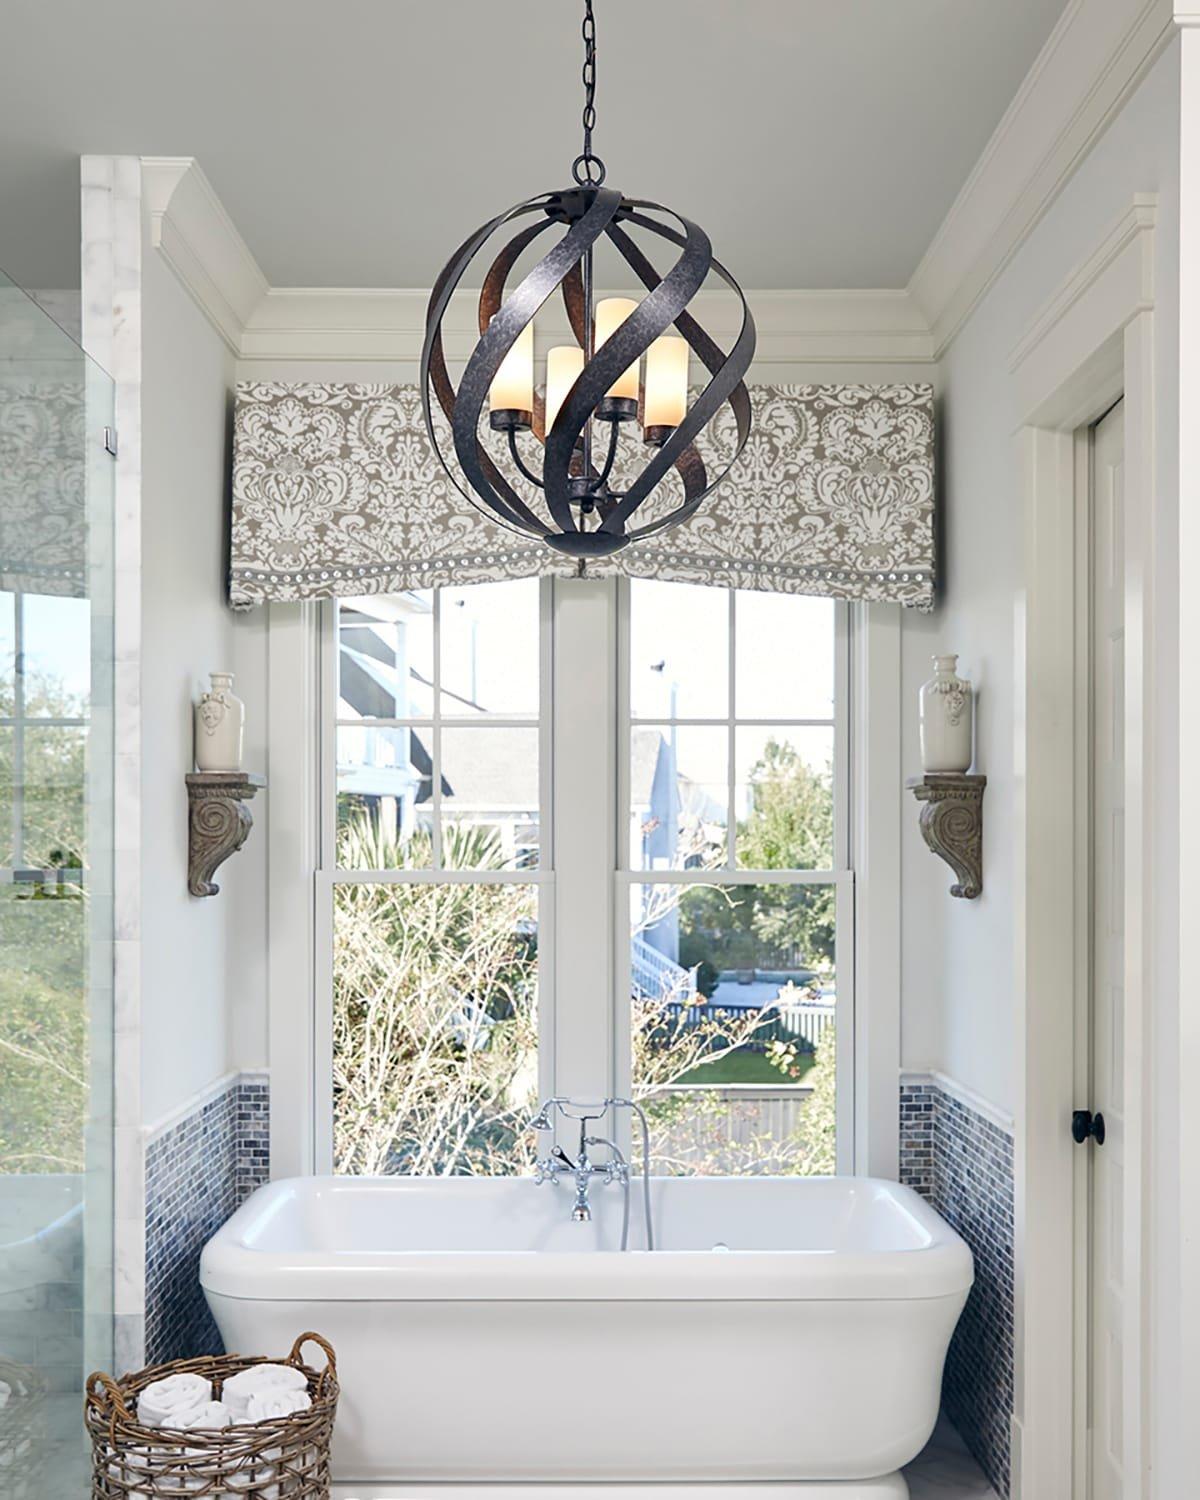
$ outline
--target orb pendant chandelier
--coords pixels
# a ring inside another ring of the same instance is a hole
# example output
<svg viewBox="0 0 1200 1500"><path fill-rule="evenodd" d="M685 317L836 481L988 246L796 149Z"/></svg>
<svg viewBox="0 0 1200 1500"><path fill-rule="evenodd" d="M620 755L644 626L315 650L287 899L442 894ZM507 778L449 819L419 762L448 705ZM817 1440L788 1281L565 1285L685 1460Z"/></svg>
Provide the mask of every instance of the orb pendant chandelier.
<svg viewBox="0 0 1200 1500"><path fill-rule="evenodd" d="M584 0L583 149L572 165L573 185L528 199L487 222L463 243L437 278L429 300L420 376L425 419L434 449L458 489L493 518L574 558L600 557L688 519L728 472L750 434L750 401L743 379L755 350L755 326L740 286L713 255L709 238L699 226L667 207L605 187L606 169L591 147L595 115L596 53L592 0ZM449 375L442 340L442 319L465 273L474 265L483 270L478 309L480 335L455 389ZM725 284L740 304L742 324L727 354L686 309L711 272ZM533 318L556 290L561 294L575 342L548 350L544 399L535 389ZM603 237L646 293L640 300L594 296L593 251ZM694 442L727 402L733 413L736 433L716 475L710 474ZM548 232L556 239L510 291L506 285L521 256ZM433 420L434 399L449 422L454 454L446 452ZM707 383L689 403L689 372L707 372ZM514 225L521 226L489 259L495 236ZM660 276L646 249L671 262ZM489 434L479 432L486 405Z"/></svg>

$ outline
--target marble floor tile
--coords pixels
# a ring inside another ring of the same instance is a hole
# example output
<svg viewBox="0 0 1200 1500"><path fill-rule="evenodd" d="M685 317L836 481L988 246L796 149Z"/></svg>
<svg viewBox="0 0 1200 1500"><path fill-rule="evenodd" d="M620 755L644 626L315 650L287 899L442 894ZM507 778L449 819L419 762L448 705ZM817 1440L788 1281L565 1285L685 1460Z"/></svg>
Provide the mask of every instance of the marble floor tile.
<svg viewBox="0 0 1200 1500"><path fill-rule="evenodd" d="M904 1471L909 1484L912 1500L997 1500L996 1495L953 1427L943 1416L926 1448Z"/></svg>

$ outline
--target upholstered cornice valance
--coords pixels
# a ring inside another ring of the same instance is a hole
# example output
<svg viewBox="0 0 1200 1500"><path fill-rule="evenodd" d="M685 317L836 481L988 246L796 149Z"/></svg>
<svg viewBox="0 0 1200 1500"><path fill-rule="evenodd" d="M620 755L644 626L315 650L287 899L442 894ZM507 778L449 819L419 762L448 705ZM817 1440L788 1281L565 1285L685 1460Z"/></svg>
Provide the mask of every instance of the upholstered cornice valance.
<svg viewBox="0 0 1200 1500"><path fill-rule="evenodd" d="M236 609L271 601L375 593L540 574L577 574L581 565L488 519L461 496L441 467L427 438L416 385L248 383L239 384L235 417L230 599ZM615 574L932 607L934 582L933 388L917 385L752 385L754 424L748 445L733 472L688 522L587 567L588 576ZM715 460L732 438L732 418L726 407L703 442Z"/></svg>
<svg viewBox="0 0 1200 1500"><path fill-rule="evenodd" d="M23 375L0 375L0 590L81 597L86 593L87 505L85 461L85 392L80 380Z"/></svg>

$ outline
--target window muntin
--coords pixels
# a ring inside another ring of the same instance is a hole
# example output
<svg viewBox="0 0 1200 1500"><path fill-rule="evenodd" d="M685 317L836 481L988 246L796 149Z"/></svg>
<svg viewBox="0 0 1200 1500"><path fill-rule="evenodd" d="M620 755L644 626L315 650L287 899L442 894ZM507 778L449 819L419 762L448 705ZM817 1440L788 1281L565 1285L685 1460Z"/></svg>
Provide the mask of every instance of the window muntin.
<svg viewBox="0 0 1200 1500"><path fill-rule="evenodd" d="M837 1155L837 1118L847 1119L848 1069L837 1066L836 1035L849 1013L849 982L838 996L838 932L847 950L851 895L845 789L845 706L848 646L845 607L826 600L632 581L624 728L627 750L623 814L627 820L629 957L629 1081L651 1114L655 1171L696 1173L832 1171ZM705 619L706 649L698 652L679 626ZM676 642L676 657L654 644Z"/></svg>

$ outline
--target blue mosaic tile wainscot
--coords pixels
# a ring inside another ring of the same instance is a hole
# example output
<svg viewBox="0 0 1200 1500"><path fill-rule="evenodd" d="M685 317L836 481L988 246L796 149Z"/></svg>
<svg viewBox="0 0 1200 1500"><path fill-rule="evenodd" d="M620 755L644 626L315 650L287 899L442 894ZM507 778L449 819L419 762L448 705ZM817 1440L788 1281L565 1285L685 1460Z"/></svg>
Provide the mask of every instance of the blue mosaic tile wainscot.
<svg viewBox="0 0 1200 1500"><path fill-rule="evenodd" d="M146 1310L145 1355L148 1364L222 1351L222 1344L199 1285L199 1259L204 1243L269 1174L269 1088L264 1079L233 1080L227 1089L150 1141L146 1155Z"/></svg>
<svg viewBox="0 0 1200 1500"><path fill-rule="evenodd" d="M935 1082L902 1085L900 1105L900 1179L927 1198L969 1245L975 1258L975 1283L948 1352L943 1384L943 1407L1000 1496L1010 1494L1010 1433L1013 1404L1013 1146L1011 1134Z"/></svg>

